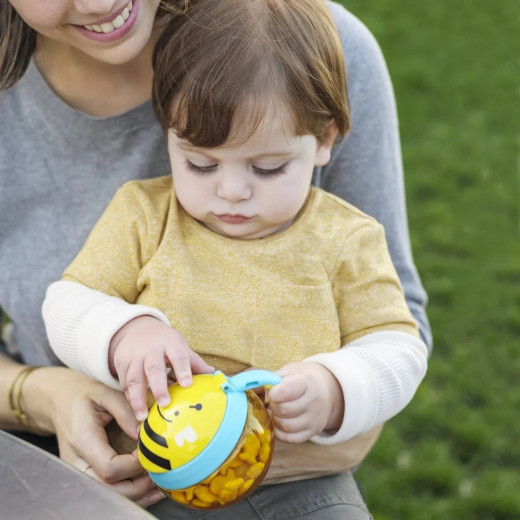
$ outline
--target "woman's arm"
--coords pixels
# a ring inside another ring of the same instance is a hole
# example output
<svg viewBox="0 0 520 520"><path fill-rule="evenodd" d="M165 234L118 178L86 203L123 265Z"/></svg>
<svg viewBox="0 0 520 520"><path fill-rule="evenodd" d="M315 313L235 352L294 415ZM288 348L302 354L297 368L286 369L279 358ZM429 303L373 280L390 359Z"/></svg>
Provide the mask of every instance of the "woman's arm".
<svg viewBox="0 0 520 520"><path fill-rule="evenodd" d="M20 373L24 369L24 365L21 365L13 361L6 356L0 354L0 396L2 396L0 400L0 428L7 430L19 430L23 429L16 416L11 409L9 398L10 391L13 384ZM44 429L49 435L52 433L52 429L47 429L42 425L39 426L43 433Z"/></svg>
<svg viewBox="0 0 520 520"><path fill-rule="evenodd" d="M425 308L427 299L413 261L408 230L402 162L397 114L392 84L382 53L374 37L360 21L339 5L331 2L329 6L340 35L345 55L349 96L352 119L351 129L347 136L335 147L329 164L317 172L315 182L323 188L351 203L375 218L384 226L390 253L404 290L408 305L419 326L421 337L431 352L432 338Z"/></svg>

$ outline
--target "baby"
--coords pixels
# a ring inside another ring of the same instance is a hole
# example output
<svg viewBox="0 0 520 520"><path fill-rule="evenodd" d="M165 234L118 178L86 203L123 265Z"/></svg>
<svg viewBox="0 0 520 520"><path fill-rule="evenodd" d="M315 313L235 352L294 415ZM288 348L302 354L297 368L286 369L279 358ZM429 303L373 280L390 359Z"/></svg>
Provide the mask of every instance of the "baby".
<svg viewBox="0 0 520 520"><path fill-rule="evenodd" d="M325 4L318 0L195 0L166 26L155 50L153 100L156 113L166 132L172 175L147 181L133 181L121 187L61 280L49 288L43 310L51 346L63 362L125 392L138 419L147 416L145 393L148 384L160 406L168 404L167 371L183 386L191 385L191 373L211 372L216 368L230 374L255 366L277 371L284 379L266 393L278 440L299 444L310 439L323 445L345 441L391 418L409 403L425 373L428 353L408 308L388 252L382 226L351 205L311 185L314 167L327 164L336 139L348 131L350 122L342 48Z"/></svg>

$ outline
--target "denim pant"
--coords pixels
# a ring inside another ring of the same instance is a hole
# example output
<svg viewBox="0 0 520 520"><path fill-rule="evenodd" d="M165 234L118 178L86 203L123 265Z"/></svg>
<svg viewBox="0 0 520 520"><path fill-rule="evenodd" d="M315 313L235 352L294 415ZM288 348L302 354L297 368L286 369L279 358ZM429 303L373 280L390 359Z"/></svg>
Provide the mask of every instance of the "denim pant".
<svg viewBox="0 0 520 520"><path fill-rule="evenodd" d="M346 472L342 474L276 485L262 486L247 498L229 507L211 511L194 510L185 508L168 499L163 500L148 509L147 511L161 520L289 520L297 519L310 520L368 520L372 518L367 508L352 472Z"/></svg>

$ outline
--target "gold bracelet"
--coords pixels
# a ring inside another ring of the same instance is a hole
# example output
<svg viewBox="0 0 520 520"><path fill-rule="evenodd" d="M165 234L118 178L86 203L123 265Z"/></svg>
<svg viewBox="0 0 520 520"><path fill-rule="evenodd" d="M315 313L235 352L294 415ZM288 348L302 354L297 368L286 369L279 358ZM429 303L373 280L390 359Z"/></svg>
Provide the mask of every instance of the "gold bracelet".
<svg viewBox="0 0 520 520"><path fill-rule="evenodd" d="M9 390L9 402L11 410L16 417L19 424L28 431L35 434L45 434L47 433L40 430L32 424L30 419L24 411L21 404L22 394L22 389L25 382L30 373L39 368L42 368L39 366L30 366L22 369L13 380Z"/></svg>

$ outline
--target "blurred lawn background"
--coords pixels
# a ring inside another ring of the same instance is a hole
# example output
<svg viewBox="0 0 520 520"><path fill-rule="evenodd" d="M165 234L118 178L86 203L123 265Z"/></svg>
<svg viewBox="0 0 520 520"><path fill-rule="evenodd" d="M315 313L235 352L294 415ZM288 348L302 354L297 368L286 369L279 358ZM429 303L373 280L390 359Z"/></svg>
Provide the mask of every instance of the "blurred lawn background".
<svg viewBox="0 0 520 520"><path fill-rule="evenodd" d="M410 406L386 426L378 443L357 474L375 520L520 520L520 213L518 140L519 136L520 4L517 0L438 0L427 2L413 0L341 1L373 31L386 57L395 88L400 119L410 229L415 260L430 298L428 310L435 344L428 375Z"/></svg>

